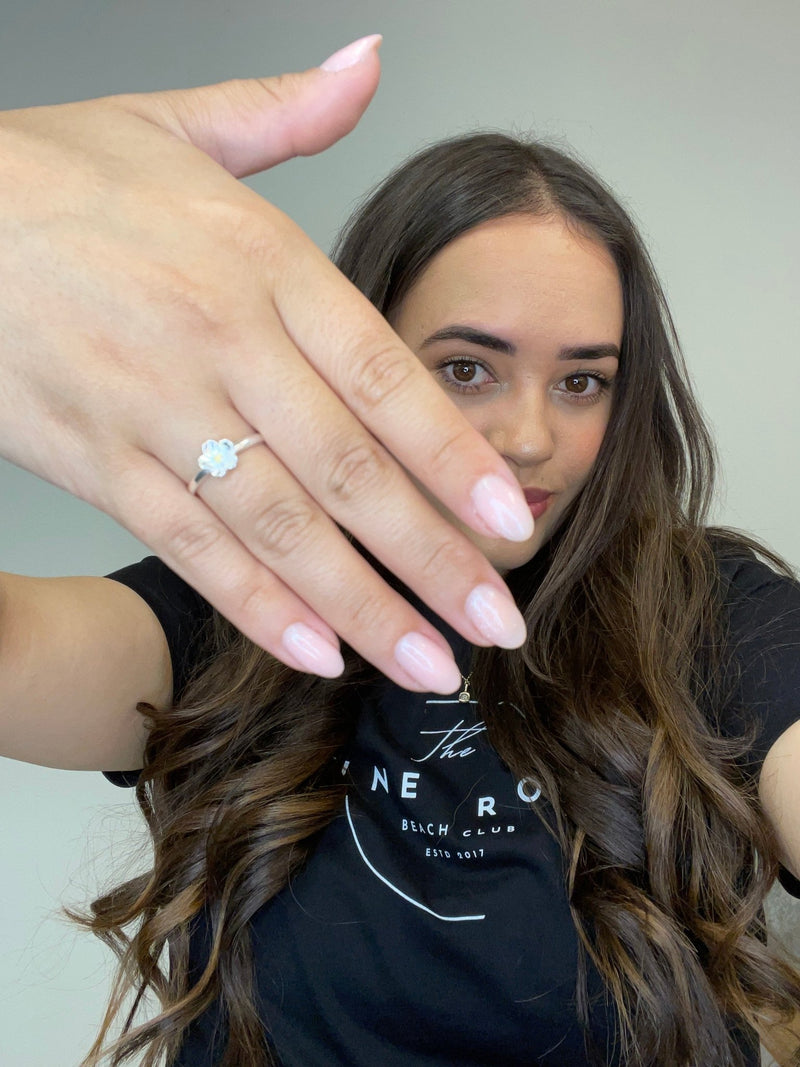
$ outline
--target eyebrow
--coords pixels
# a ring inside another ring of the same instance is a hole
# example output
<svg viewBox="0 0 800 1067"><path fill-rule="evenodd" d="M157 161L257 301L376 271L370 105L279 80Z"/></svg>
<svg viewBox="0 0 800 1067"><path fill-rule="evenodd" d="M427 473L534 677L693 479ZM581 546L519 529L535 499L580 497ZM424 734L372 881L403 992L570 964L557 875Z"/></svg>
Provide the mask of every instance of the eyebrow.
<svg viewBox="0 0 800 1067"><path fill-rule="evenodd" d="M516 355L517 347L509 341L498 336L462 324L453 324L436 331L424 340L419 348L423 349L439 341L462 340L511 356ZM557 360L589 360L610 357L620 360L620 353L617 346L609 343L602 343L583 346L566 346L561 348L557 354Z"/></svg>

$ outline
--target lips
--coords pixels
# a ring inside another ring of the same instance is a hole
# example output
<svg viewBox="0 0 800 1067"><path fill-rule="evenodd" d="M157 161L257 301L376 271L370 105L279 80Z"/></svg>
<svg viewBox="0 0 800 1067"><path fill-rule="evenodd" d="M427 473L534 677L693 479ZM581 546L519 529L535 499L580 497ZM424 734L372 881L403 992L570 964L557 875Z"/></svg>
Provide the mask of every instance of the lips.
<svg viewBox="0 0 800 1067"><path fill-rule="evenodd" d="M524 489L524 495L526 500L529 505L543 502L549 498L552 495L549 491L533 488Z"/></svg>

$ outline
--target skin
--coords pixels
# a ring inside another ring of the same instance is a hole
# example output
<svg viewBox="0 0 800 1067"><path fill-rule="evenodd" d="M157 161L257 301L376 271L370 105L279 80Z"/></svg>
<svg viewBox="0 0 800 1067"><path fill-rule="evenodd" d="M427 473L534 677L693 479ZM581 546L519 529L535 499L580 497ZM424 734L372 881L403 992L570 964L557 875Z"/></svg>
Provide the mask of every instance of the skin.
<svg viewBox="0 0 800 1067"><path fill-rule="evenodd" d="M585 485L608 426L618 358L557 360L557 352L564 346L612 344L620 349L623 327L623 293L617 269L606 247L575 234L562 220L520 215L487 221L455 239L435 256L392 316L392 325L473 425L501 455L523 488L536 487L555 493L528 542L516 543L485 537L470 529L416 482L434 506L478 546L501 575L528 562L551 535L562 513ZM510 340L518 349L514 357L462 340L438 341L423 347L424 340L435 331L458 322ZM608 391L603 391L591 373L603 374L613 383Z"/></svg>
<svg viewBox="0 0 800 1067"><path fill-rule="evenodd" d="M613 390L600 394L597 403L576 403L575 395L599 393L593 380L570 377L597 370L613 380L619 368L614 357L565 363L555 359L559 347L622 342L624 297L616 268L605 246L578 237L560 221L518 215L484 223L451 242L432 261L391 318L392 325L480 433L500 453L523 487L533 486L558 491L546 512L536 521L533 536L524 543L493 540L473 532L420 486L434 506L478 546L501 575L528 562L549 538L559 518L586 483L609 422ZM782 734L766 756L759 783L760 801L776 833L784 866L800 879L800 720ZM440 341L424 348L422 343L431 333L453 323L465 324L514 342L518 354L510 357L464 341ZM778 1059L797 1048L800 1014L785 1033L776 1027L769 1049ZM444 361L478 361L485 370L462 368L460 378L474 377L476 390L462 394L454 387L455 369L440 367Z"/></svg>
<svg viewBox="0 0 800 1067"><path fill-rule="evenodd" d="M0 337L0 455L107 513L146 545L248 638L293 668L333 678L343 672L339 638L396 684L417 692L451 693L461 679L446 639L347 541L346 530L465 639L483 646L520 647L525 625L497 571L470 541L453 530L402 472L409 469L464 522L487 534L527 536L531 516L504 462L446 398L378 311L289 217L238 180L297 156L318 154L354 128L378 86L377 36L361 62L335 73L318 68L272 77L0 112ZM188 492L202 441L224 437L239 441L257 431L266 444L243 453L234 476L206 480L197 496Z"/></svg>

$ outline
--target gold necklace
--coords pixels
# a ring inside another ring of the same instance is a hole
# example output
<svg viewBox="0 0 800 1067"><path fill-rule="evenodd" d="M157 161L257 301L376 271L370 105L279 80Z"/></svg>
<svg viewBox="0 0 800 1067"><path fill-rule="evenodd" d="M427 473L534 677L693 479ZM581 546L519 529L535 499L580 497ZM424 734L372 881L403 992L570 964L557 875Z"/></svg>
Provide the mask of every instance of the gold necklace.
<svg viewBox="0 0 800 1067"><path fill-rule="evenodd" d="M471 674L465 678L462 674L462 677L464 684L462 691L458 695L459 702L465 703L471 701L471 696L469 691L469 687L471 678Z"/></svg>

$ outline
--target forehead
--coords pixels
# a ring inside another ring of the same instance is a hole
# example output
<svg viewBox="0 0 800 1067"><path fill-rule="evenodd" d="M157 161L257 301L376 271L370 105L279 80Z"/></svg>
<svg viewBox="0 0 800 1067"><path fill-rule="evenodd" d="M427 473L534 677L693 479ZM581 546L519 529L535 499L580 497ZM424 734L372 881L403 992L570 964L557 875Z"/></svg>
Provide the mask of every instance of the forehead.
<svg viewBox="0 0 800 1067"><path fill-rule="evenodd" d="M570 339L567 334L591 332L594 340L621 341L623 313L622 291L616 265L604 245L575 233L560 219L543 219L525 214L487 221L454 239L432 259L393 317L399 329L417 326L422 334L447 321L463 321L467 315L525 333L536 329L544 335L556 330L558 343Z"/></svg>

